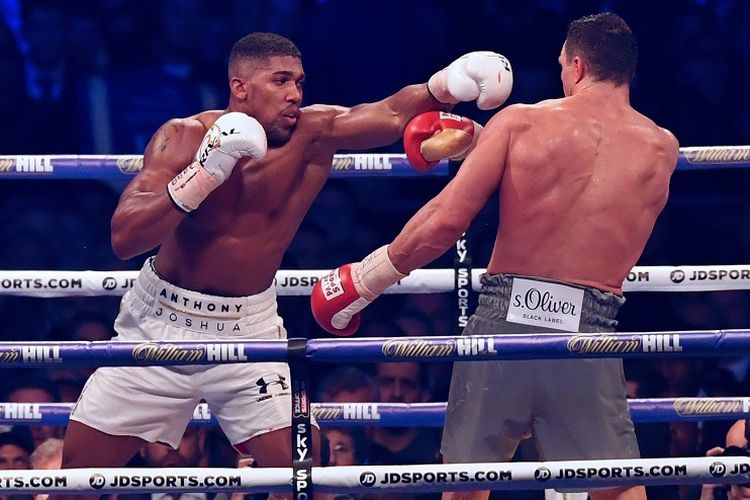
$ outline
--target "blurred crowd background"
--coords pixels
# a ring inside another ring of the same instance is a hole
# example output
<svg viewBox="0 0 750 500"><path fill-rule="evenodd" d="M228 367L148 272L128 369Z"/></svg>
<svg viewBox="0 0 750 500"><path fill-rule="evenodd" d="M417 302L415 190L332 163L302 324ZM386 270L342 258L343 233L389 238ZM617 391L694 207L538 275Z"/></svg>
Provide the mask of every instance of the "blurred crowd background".
<svg viewBox="0 0 750 500"><path fill-rule="evenodd" d="M492 50L505 54L513 64L515 85L509 102L529 103L562 96L557 60L568 22L583 15L609 10L619 13L631 26L640 44L639 63L632 93L633 106L675 133L682 146L750 144L750 2L743 0L212 0L0 0L0 111L6 120L0 139L0 154L139 154L160 124L169 119L227 105L226 58L233 42L251 31L273 31L290 37L300 48L307 77L304 102L350 105L381 99L407 84L421 82L461 54L473 50ZM0 269L65 270L138 270L146 255L125 262L115 259L109 243L109 220L124 184L116 182L0 180ZM285 269L326 269L357 259L391 239L411 215L446 183L445 178L331 180L311 209L281 266ZM740 168L706 172L676 172L669 202L639 265L750 264L748 172ZM0 295L0 341L110 339L118 298L38 299ZM748 396L750 357L658 358L625 362L632 397ZM713 293L631 293L621 313L621 331L739 328L750 327L750 295L746 292ZM316 382L318 401L445 401L450 364L340 367L321 367ZM455 300L451 294L384 297L366 311L360 336L457 335ZM422 463L437 460L438 432L407 430L339 431L356 452L338 463ZM729 422L639 425L643 456L699 455L723 441ZM2 371L0 401L13 401L14 390L32 388L31 401L75 401L89 371L60 369L47 372ZM498 218L496 202L492 200L467 233L475 267L486 267ZM280 297L280 309L291 337L320 337L326 335L314 324L306 298ZM492 114L462 103L455 111L484 123ZM225 449L211 455L214 464L235 460ZM454 257L448 253L432 267L452 268ZM380 152L403 152L398 142ZM691 498L675 488L667 494ZM59 430L49 430L47 437L59 437Z"/></svg>

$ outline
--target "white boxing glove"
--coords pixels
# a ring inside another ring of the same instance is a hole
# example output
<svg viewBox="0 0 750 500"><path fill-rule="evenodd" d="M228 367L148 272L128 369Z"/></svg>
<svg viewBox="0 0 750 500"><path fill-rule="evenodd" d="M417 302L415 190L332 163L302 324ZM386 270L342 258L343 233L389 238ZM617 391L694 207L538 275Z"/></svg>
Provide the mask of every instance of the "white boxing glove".
<svg viewBox="0 0 750 500"><path fill-rule="evenodd" d="M262 159L267 151L267 139L264 129L257 120L241 112L230 112L219 117L206 133L196 155L196 161L175 176L168 185L168 193L176 205L187 213L195 210L206 197L229 177L235 165L240 158L247 157L257 160Z"/></svg>
<svg viewBox="0 0 750 500"><path fill-rule="evenodd" d="M485 51L467 53L454 61L447 67L434 74L428 81L428 88L430 92L438 101L448 104L455 104L459 102L477 100L478 109L486 110L495 108L503 104L507 99L512 89L513 77L511 66L508 60L498 53Z"/></svg>

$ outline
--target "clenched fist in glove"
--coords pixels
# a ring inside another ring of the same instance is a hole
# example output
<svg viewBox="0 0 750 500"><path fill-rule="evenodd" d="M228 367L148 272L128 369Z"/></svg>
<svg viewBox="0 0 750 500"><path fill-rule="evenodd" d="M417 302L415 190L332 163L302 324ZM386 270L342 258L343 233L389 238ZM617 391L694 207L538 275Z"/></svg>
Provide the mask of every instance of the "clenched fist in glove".
<svg viewBox="0 0 750 500"><path fill-rule="evenodd" d="M487 51L481 51L465 54L444 69L436 73L429 79L428 86L429 91L438 101L448 104L455 104L459 102L476 100L478 108L485 110L496 108L506 101L512 89L513 77L511 66L508 60L502 55Z"/></svg>
<svg viewBox="0 0 750 500"><path fill-rule="evenodd" d="M314 286L311 295L311 307L314 318L323 329L335 335L346 336L353 334L358 328L360 323L360 312L386 289L407 276L395 269L388 255L386 245L376 250L359 262L345 265L333 270Z"/></svg>
<svg viewBox="0 0 750 500"><path fill-rule="evenodd" d="M466 156L476 143L483 127L472 120L455 114L438 111L429 111L414 117L405 128L403 140L405 153L410 164L419 171L424 171L434 166L443 159L459 160Z"/></svg>
<svg viewBox="0 0 750 500"><path fill-rule="evenodd" d="M265 131L257 120L242 112L230 112L219 117L206 133L196 155L196 161L179 173L168 185L168 193L176 205L187 213L195 210L207 196L228 178L238 160L243 157L250 157L255 160L262 159L267 151L267 141Z"/></svg>

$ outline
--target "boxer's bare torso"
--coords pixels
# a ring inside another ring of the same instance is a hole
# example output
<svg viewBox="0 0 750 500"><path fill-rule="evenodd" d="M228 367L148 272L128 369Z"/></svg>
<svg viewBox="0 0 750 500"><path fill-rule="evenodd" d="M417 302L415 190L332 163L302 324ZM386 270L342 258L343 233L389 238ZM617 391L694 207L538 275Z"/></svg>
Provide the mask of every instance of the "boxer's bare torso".
<svg viewBox="0 0 750 500"><path fill-rule="evenodd" d="M158 249L153 266L163 279L183 288L218 296L250 296L270 287L283 256L303 218L328 177L334 152L339 149L362 150L388 145L400 139L409 120L421 112L449 108L432 97L425 84L410 85L379 101L351 107L317 105L301 108L305 75L297 48L287 39L271 33L253 33L239 40L230 52L228 79L230 94L227 110L212 110L166 122L155 134L145 151L143 168L124 190L111 221L112 248L117 257L127 259ZM63 468L123 466L149 437L143 432L108 422L96 427L71 418L66 435ZM233 443L240 451L251 454L260 467L288 467L292 461L292 440L288 427L278 427L287 415L270 406L242 432L248 439ZM191 383L173 383L165 376L110 376L109 381L138 379L137 390L159 399L165 387L197 395L199 380L191 375ZM222 389L212 385L216 405L236 401L233 385ZM320 464L318 432L314 427L311 435L313 463ZM170 341L175 331L159 324L155 333ZM95 399L110 388L84 391L82 398ZM149 317L131 329L152 328ZM161 425L162 413L153 412L154 424ZM165 405L180 399L171 394L163 399ZM239 368L237 379L252 382ZM271 402L263 397L249 404ZM279 373L280 368L256 366ZM253 427L264 428L265 432L253 433ZM202 163L195 164L198 148ZM244 397L254 389L243 387ZM276 311L275 303L266 309Z"/></svg>
<svg viewBox="0 0 750 500"><path fill-rule="evenodd" d="M232 95L228 109L206 111L188 118L171 120L161 127L147 147L143 169L125 190L112 220L112 240L116 255L128 258L159 247L154 266L163 279L184 288L221 296L248 296L267 289L272 283L283 256L303 218L328 177L336 149L366 149L396 142L409 119L420 112L445 107L430 97L425 85L412 85L381 101L352 107L317 105L300 108L304 75L301 62L297 57L279 56L237 68L244 86ZM260 121L268 135L268 154L261 160L241 159L225 182L203 202L199 209L186 215L171 203L165 188L171 179L193 161L205 133L217 118L227 111L244 112Z"/></svg>
<svg viewBox="0 0 750 500"><path fill-rule="evenodd" d="M678 144L673 135L633 109L629 104L628 87L601 82L570 97L528 105L509 106L494 116L487 125L475 149L465 160L454 179L410 220L388 249L395 268L405 272L422 266L434 259L458 238L494 192L500 193L500 220L488 269L489 273L509 273L550 278L590 286L620 294L623 280L639 257L667 198L670 178L677 160Z"/></svg>
<svg viewBox="0 0 750 500"><path fill-rule="evenodd" d="M618 293L627 274L640 256L650 235L657 217L666 203L670 178L676 162L677 144L672 134L602 90L518 108L512 130L500 191L500 222L488 271L492 273L512 273L545 277L586 285Z"/></svg>
<svg viewBox="0 0 750 500"><path fill-rule="evenodd" d="M296 130L289 141L281 147L270 149L263 160L256 161L245 158L238 163L229 179L194 213L185 218L175 231L165 235L156 257L155 268L166 280L186 288L212 294L229 296L250 295L264 290L271 284L283 256L310 205L327 180L332 162L333 148L315 143L324 123L333 115L302 109ZM184 126L196 129L189 132L190 144L185 147L185 164L190 162L207 129L223 111L208 111L189 119L193 124Z"/></svg>

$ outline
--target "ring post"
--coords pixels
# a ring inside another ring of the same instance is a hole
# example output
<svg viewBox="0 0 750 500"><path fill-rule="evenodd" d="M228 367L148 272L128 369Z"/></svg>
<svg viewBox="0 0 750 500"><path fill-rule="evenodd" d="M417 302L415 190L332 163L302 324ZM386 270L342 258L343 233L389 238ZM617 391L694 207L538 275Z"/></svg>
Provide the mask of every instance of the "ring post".
<svg viewBox="0 0 750 500"><path fill-rule="evenodd" d="M457 306L457 326L461 332L468 322L470 306L469 301L472 288L472 280L471 257L467 242L466 233L464 232L455 244L456 254L454 260L455 283Z"/></svg>
<svg viewBox="0 0 750 500"><path fill-rule="evenodd" d="M312 478L313 453L311 415L309 392L309 376L308 361L306 356L307 338L293 338L288 340L288 356L290 369L292 393L292 473L293 500L311 500L313 491Z"/></svg>

